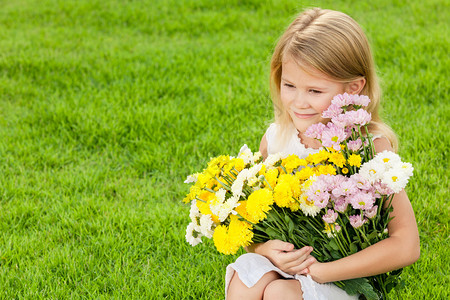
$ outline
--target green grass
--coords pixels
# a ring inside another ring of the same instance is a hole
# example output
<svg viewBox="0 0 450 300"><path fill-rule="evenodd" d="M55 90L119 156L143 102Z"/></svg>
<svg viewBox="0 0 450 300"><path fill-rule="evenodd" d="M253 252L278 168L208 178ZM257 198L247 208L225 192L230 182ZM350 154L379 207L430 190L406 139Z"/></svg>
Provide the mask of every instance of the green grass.
<svg viewBox="0 0 450 300"><path fill-rule="evenodd" d="M236 153L245 142L254 150L272 117L268 86L268 63L276 40L298 11L304 7L317 6L344 11L360 22L371 40L384 90L384 117L399 135L401 142L400 155L415 166L415 176L408 189L420 229L422 254L419 261L404 271L406 286L394 299L448 299L449 233L448 222L449 210L448 131L450 110L448 95L449 59L448 4L444 1L219 1L101 1L13 0L0 3L0 299L73 298L222 299L225 267L236 258L217 254L210 241L193 248L183 240L189 208L180 202L188 188L183 182L185 176L202 168L209 157L224 153Z"/></svg>

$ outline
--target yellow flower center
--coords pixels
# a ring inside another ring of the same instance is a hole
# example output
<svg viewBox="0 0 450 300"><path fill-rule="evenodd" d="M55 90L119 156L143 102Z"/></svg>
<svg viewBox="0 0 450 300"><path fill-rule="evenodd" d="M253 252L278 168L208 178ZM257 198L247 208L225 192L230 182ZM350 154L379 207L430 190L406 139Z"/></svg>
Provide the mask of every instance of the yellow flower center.
<svg viewBox="0 0 450 300"><path fill-rule="evenodd" d="M393 176L392 178L393 182L397 182L398 178L397 176Z"/></svg>
<svg viewBox="0 0 450 300"><path fill-rule="evenodd" d="M338 137L337 136L333 136L335 137L331 137L333 138L331 139L333 142L337 142L338 141Z"/></svg>
<svg viewBox="0 0 450 300"><path fill-rule="evenodd" d="M389 158L385 158L384 157L383 162L387 163L390 159Z"/></svg>

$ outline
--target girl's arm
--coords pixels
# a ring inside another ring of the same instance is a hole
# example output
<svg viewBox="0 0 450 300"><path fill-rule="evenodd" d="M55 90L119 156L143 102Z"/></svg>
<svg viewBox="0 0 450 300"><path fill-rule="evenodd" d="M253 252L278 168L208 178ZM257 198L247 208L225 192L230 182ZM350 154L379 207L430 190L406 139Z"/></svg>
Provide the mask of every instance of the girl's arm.
<svg viewBox="0 0 450 300"><path fill-rule="evenodd" d="M314 280L321 283L330 282L354 278L365 277L379 274L398 269L414 263L420 257L420 247L418 230L413 210L410 202L404 190L394 196L392 203L393 209L390 216L395 217L388 223L389 237L359 252L336 261L325 263L320 263L316 262L309 267L310 274ZM377 152L388 150L393 151L387 139L377 139L374 143Z"/></svg>

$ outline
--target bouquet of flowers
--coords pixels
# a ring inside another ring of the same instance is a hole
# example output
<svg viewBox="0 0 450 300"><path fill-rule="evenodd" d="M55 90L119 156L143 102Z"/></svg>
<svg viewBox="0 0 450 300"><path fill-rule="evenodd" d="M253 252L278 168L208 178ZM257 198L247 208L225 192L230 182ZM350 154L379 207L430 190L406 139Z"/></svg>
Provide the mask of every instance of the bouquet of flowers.
<svg viewBox="0 0 450 300"><path fill-rule="evenodd" d="M298 248L309 245L315 249L312 254L320 262L332 261L355 253L387 237L393 196L405 187L413 171L411 164L402 162L397 154L386 151L376 154L373 145L373 136L367 129L372 116L364 109L371 100L365 96L344 94L335 96L329 108L323 112L323 117L332 120L327 124L318 123L309 127L305 134L321 141L323 149L302 159L294 155L288 156L282 153L271 155L264 161L260 153L253 153L244 145L237 157L221 156L212 159L204 171L189 176L185 183L194 183L184 201L191 204L190 216L191 222L187 227L186 239L193 246L201 242L201 237L212 238L218 251L225 254L235 254L239 248L273 239L291 242ZM389 291L398 283L399 270L371 277L334 282L350 294L364 294L367 299L377 299L382 295L385 299Z"/></svg>

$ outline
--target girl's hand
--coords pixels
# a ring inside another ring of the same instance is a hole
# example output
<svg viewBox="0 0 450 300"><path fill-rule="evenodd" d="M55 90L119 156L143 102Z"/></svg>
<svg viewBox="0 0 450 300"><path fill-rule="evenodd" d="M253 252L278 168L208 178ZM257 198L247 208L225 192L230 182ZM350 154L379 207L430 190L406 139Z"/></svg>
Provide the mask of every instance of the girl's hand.
<svg viewBox="0 0 450 300"><path fill-rule="evenodd" d="M294 249L294 245L280 240L270 240L256 246L254 249L255 253L262 255L269 259L274 265L284 272L291 275L300 274L305 274L309 272L308 267L316 261L314 257L310 255L313 249L311 246L306 246L300 249Z"/></svg>
<svg viewBox="0 0 450 300"><path fill-rule="evenodd" d="M316 261L314 263L309 266L308 271L309 271L308 273L314 281L318 282L319 283L325 283L325 282L321 277L322 272L325 270L325 263L321 263Z"/></svg>

